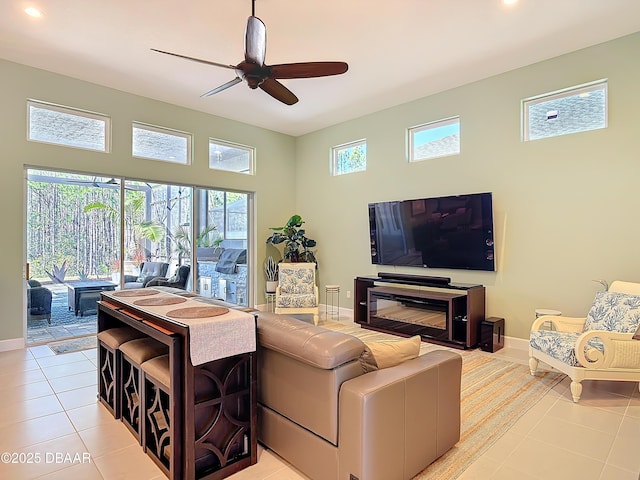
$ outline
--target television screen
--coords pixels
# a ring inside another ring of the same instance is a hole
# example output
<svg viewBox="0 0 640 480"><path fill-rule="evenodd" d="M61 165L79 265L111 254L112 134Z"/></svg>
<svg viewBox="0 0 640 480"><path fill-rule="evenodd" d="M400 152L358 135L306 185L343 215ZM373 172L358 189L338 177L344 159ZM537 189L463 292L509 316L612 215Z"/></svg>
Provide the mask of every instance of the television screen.
<svg viewBox="0 0 640 480"><path fill-rule="evenodd" d="M492 193L473 194L375 203L369 204L369 216L372 263L382 265L415 266L434 268L465 269L491 271L495 271L492 202Z"/></svg>

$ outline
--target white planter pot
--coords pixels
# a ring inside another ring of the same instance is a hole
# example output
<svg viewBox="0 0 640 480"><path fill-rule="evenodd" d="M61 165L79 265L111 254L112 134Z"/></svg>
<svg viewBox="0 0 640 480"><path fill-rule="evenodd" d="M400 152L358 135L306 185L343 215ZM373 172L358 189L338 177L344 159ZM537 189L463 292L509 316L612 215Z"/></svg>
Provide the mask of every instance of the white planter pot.
<svg viewBox="0 0 640 480"><path fill-rule="evenodd" d="M275 293L276 289L278 285L278 281L267 281L266 284L266 292L269 293Z"/></svg>

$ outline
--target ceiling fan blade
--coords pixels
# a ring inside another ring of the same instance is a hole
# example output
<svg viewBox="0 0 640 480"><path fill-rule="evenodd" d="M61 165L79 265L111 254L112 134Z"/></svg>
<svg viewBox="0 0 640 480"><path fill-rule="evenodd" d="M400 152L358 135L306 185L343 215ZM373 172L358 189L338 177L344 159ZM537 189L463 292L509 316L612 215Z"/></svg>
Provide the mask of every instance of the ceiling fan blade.
<svg viewBox="0 0 640 480"><path fill-rule="evenodd" d="M293 63L276 65L270 66L270 77L280 79L309 78L336 75L345 73L348 69L348 64L344 62L303 62L301 63Z"/></svg>
<svg viewBox="0 0 640 480"><path fill-rule="evenodd" d="M292 105L298 102L298 98L288 89L282 84L276 80L272 78L267 78L258 86L263 90L274 98L288 105Z"/></svg>
<svg viewBox="0 0 640 480"><path fill-rule="evenodd" d="M236 69L236 66L223 64L210 61L196 58L183 55L155 49L152 48L151 50L160 53L177 57L192 61L198 62L203 64L221 67L223 68Z"/></svg>
<svg viewBox="0 0 640 480"><path fill-rule="evenodd" d="M236 78L228 82L201 95L201 97L207 97L215 94L227 89L236 84L242 82L242 78L237 77Z"/></svg>
<svg viewBox="0 0 640 480"><path fill-rule="evenodd" d="M265 60L266 44L266 28L263 22L258 18L254 16L248 17L245 38L245 62L252 63L262 66Z"/></svg>

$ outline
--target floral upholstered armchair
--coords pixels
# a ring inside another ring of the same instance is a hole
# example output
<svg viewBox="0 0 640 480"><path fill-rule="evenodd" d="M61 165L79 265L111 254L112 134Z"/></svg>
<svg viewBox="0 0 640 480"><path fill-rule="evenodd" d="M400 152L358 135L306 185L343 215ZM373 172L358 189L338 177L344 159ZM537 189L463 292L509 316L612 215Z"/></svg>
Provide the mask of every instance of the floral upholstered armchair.
<svg viewBox="0 0 640 480"><path fill-rule="evenodd" d="M633 338L640 326L640 283L614 281L608 291L597 293L592 306L586 318L575 318L556 316L542 316L535 320L530 333L530 358L529 363L531 374L535 375L540 360L571 377L571 393L574 402L578 402L582 392L582 380L611 380L640 382L640 341ZM554 330L543 329L543 324L552 324Z"/></svg>
<svg viewBox="0 0 640 480"><path fill-rule="evenodd" d="M314 324L317 325L319 308L318 303L318 289L315 282L315 275L316 263L279 263L279 283L276 289L275 306L275 314L289 314L304 313L313 314Z"/></svg>

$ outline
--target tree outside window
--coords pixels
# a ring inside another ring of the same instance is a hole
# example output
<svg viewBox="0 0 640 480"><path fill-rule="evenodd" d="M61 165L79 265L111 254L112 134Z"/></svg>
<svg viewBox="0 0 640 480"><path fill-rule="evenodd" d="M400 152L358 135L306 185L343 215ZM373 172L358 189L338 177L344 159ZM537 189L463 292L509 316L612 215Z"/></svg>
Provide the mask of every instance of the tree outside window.
<svg viewBox="0 0 640 480"><path fill-rule="evenodd" d="M332 175L339 175L366 170L366 140L362 140L338 146L332 148Z"/></svg>

